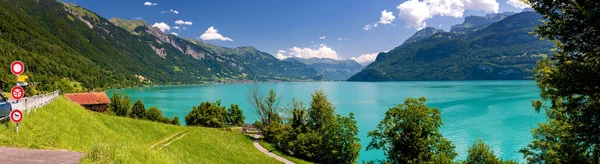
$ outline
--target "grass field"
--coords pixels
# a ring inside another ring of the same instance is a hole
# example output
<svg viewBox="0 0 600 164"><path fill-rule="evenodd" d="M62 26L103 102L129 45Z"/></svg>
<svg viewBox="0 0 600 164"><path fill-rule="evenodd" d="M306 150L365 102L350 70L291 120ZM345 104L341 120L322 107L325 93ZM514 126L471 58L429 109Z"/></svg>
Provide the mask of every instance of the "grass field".
<svg viewBox="0 0 600 164"><path fill-rule="evenodd" d="M259 144L271 152L284 158L297 164L312 164L312 162L310 162L297 158L291 156L286 153L284 153L275 148L273 145L263 140L259 140Z"/></svg>
<svg viewBox="0 0 600 164"><path fill-rule="evenodd" d="M265 155L253 147L252 141L245 136L238 132L198 127L183 127L107 115L88 111L60 96L47 106L25 115L19 126L19 134L15 133L15 124L11 122L0 124L0 146L40 149L66 150L83 152L84 156L81 162L86 163L262 163L279 163L278 161ZM178 134L170 138L166 139L174 134ZM152 144L157 147L151 148Z"/></svg>

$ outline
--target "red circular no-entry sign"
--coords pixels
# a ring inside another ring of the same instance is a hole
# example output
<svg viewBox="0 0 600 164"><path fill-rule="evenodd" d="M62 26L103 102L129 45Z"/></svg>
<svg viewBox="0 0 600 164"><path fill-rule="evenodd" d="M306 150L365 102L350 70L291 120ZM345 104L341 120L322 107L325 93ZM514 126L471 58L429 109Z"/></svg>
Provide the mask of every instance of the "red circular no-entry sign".
<svg viewBox="0 0 600 164"><path fill-rule="evenodd" d="M16 86L12 88L11 93L12 97L16 100L20 100L24 96L25 92L23 88L19 86Z"/></svg>
<svg viewBox="0 0 600 164"><path fill-rule="evenodd" d="M13 122L18 123L23 119L23 114L20 110L16 109L12 111L11 112L10 117Z"/></svg>
<svg viewBox="0 0 600 164"><path fill-rule="evenodd" d="M20 61L16 61L11 64L11 68L10 68L12 73L15 75L21 75L24 71L24 64Z"/></svg>

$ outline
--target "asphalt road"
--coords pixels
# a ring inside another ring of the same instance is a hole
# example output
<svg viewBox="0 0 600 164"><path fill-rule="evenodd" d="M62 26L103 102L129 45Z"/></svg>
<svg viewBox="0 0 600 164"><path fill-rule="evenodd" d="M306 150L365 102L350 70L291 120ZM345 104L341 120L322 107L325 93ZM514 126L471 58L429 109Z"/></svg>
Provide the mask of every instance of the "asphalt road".
<svg viewBox="0 0 600 164"><path fill-rule="evenodd" d="M82 154L78 152L61 151L51 150L24 149L18 148L14 148L0 147L0 163L4 163L35 164L39 163L52 164L74 164L79 163L82 156Z"/></svg>

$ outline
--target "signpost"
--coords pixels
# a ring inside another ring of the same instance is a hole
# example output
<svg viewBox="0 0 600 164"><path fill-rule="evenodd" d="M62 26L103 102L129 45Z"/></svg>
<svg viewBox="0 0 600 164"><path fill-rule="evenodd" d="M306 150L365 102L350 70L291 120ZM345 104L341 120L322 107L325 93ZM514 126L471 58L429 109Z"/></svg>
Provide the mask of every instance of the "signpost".
<svg viewBox="0 0 600 164"><path fill-rule="evenodd" d="M11 120L16 123L16 133L18 133L18 127L19 123L23 118L23 113L18 109L14 109L16 110L12 110L10 116Z"/></svg>
<svg viewBox="0 0 600 164"><path fill-rule="evenodd" d="M16 74L16 81L17 85L16 86L12 88L11 94L14 99L18 102L21 98L23 98L25 93L24 89L20 86L19 85L19 75L20 75L24 72L25 68L24 64L20 61L16 61L12 63L10 67L11 71L15 76ZM16 109L11 111L10 116L11 120L16 123L16 133L18 133L18 127L19 123L23 118L23 113L18 109ZM25 81L26 77L22 78L21 78L23 82Z"/></svg>
<svg viewBox="0 0 600 164"><path fill-rule="evenodd" d="M11 64L11 72L15 75L21 75L24 71L24 64L20 61L16 61Z"/></svg>
<svg viewBox="0 0 600 164"><path fill-rule="evenodd" d="M14 99L18 101L19 100L22 98L23 98L24 94L24 89L20 86L16 86L12 88L11 94Z"/></svg>

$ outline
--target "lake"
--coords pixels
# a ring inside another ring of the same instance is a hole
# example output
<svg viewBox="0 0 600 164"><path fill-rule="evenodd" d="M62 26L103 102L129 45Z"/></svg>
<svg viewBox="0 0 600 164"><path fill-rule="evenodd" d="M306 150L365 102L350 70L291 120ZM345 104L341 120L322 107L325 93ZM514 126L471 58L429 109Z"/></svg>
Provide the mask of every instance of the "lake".
<svg viewBox="0 0 600 164"><path fill-rule="evenodd" d="M134 101L139 99L148 107L155 106L162 110L166 116L171 117L178 115L182 123L190 110L204 101L211 101L222 100L222 104L228 106L232 103L238 104L244 111L246 118L245 123L253 123L257 118L247 102L246 95L254 85L258 85L265 94L270 89L274 89L278 94L282 94L286 103L293 98L301 99L307 107L312 93L317 89L324 90L331 102L337 107L336 112L346 116L351 112L355 113L359 129L359 136L363 147L360 153L359 162L365 160L384 159L383 151L365 151L370 140L367 136L368 131L375 129L379 121L383 119L386 111L390 108L404 102L405 98L425 96L429 107L436 107L440 109L444 125L441 129L442 134L456 146L456 151L459 155L457 159L465 159L467 150L477 138L481 138L503 159L513 159L522 162L522 155L517 151L526 146L532 139L530 131L540 122L545 122L545 115L536 113L531 106L531 100L539 99L539 90L533 81L421 81L419 82L380 82L376 83L362 82L326 82L290 83L232 84L217 84L151 87L132 88L108 91L110 97L114 91L130 95Z"/></svg>

